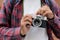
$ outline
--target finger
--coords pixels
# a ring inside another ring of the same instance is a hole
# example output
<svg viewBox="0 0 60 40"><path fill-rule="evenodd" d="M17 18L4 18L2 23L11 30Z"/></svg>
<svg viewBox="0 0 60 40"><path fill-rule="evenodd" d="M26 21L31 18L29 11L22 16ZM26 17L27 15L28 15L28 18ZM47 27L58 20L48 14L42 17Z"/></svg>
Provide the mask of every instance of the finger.
<svg viewBox="0 0 60 40"><path fill-rule="evenodd" d="M32 17L25 17L27 18L22 18L21 21L23 22L28 20L28 21L32 22Z"/></svg>
<svg viewBox="0 0 60 40"><path fill-rule="evenodd" d="M26 21L27 22L23 22L21 26L22 28L27 27L25 28L30 28L31 24L30 22Z"/></svg>
<svg viewBox="0 0 60 40"><path fill-rule="evenodd" d="M28 18L26 17L32 18L32 16L28 14L24 16L23 19Z"/></svg>
<svg viewBox="0 0 60 40"><path fill-rule="evenodd" d="M48 15L48 11L44 11L46 12L41 15L46 16Z"/></svg>
<svg viewBox="0 0 60 40"><path fill-rule="evenodd" d="M40 9L39 9L36 14L36 15L40 15L44 12Z"/></svg>
<svg viewBox="0 0 60 40"><path fill-rule="evenodd" d="M27 21L31 23L32 23L32 18L31 18L28 17L24 19L24 22Z"/></svg>
<svg viewBox="0 0 60 40"><path fill-rule="evenodd" d="M21 20L22 22L29 21L31 22L32 21L32 17L31 20L28 16L27 18Z"/></svg>
<svg viewBox="0 0 60 40"><path fill-rule="evenodd" d="M49 18L53 17L53 13L51 11L47 11L42 15L45 16Z"/></svg>
<svg viewBox="0 0 60 40"><path fill-rule="evenodd" d="M42 8L46 9L46 10L50 9L48 5L43 5Z"/></svg>
<svg viewBox="0 0 60 40"><path fill-rule="evenodd" d="M36 15L43 15L45 13L46 9L42 7L42 8L37 11Z"/></svg>
<svg viewBox="0 0 60 40"><path fill-rule="evenodd" d="M54 17L54 13L53 15L52 11L47 11L48 15L47 13L47 17L51 19L52 18Z"/></svg>
<svg viewBox="0 0 60 40"><path fill-rule="evenodd" d="M31 23L27 21L25 23L24 21L24 26L29 29L31 25Z"/></svg>
<svg viewBox="0 0 60 40"><path fill-rule="evenodd" d="M21 24L24 25L25 23L23 22L27 22L27 21L31 23L32 25L32 18L26 17L28 18L23 19L22 17L21 21Z"/></svg>
<svg viewBox="0 0 60 40"><path fill-rule="evenodd" d="M21 29L24 35L25 34L29 31L30 28L27 28L25 25L21 27Z"/></svg>

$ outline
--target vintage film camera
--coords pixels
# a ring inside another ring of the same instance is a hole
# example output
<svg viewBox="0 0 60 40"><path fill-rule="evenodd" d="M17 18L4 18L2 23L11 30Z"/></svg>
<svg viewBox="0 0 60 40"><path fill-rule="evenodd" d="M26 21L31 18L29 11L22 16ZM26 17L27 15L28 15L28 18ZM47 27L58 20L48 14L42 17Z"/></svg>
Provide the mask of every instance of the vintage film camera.
<svg viewBox="0 0 60 40"><path fill-rule="evenodd" d="M34 17L32 22L32 26L35 27L41 27L45 28L47 25L47 18L43 16L39 15L38 15Z"/></svg>

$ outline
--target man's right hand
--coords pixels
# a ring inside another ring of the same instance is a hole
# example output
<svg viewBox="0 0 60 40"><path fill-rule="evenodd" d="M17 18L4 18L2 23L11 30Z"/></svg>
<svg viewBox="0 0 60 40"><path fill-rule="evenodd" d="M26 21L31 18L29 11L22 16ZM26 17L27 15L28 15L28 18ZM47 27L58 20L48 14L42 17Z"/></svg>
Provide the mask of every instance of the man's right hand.
<svg viewBox="0 0 60 40"><path fill-rule="evenodd" d="M26 35L29 30L32 23L32 16L30 15L26 15L22 17L21 21L20 25L21 23L21 31L20 31L22 35Z"/></svg>

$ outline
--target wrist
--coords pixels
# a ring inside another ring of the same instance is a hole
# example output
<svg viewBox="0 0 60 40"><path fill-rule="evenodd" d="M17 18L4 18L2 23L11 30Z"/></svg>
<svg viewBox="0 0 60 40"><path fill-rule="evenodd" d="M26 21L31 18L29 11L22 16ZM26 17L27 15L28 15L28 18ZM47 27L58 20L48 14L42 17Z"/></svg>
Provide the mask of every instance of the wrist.
<svg viewBox="0 0 60 40"><path fill-rule="evenodd" d="M20 36L23 37L25 37L25 33L24 35L23 30L20 31Z"/></svg>

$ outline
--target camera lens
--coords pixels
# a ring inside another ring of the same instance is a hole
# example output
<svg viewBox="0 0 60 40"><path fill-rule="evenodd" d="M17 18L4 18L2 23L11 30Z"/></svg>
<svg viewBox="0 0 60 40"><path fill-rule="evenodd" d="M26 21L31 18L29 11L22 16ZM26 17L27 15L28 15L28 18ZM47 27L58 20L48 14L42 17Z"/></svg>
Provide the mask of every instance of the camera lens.
<svg viewBox="0 0 60 40"><path fill-rule="evenodd" d="M39 19L35 19L34 21L35 25L37 25L41 22L40 21Z"/></svg>
<svg viewBox="0 0 60 40"><path fill-rule="evenodd" d="M40 26L41 24L41 20L40 19L36 19L33 21L33 25L36 26Z"/></svg>

